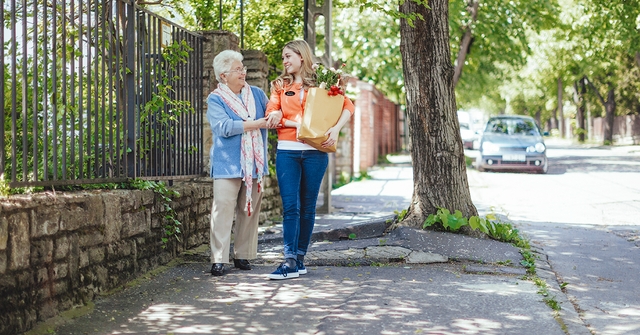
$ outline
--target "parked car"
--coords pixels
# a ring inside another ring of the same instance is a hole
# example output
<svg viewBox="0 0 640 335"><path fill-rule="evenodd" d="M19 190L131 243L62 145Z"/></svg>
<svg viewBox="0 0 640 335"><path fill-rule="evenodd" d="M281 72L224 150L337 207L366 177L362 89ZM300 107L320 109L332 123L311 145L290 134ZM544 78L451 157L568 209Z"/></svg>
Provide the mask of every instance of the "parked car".
<svg viewBox="0 0 640 335"><path fill-rule="evenodd" d="M544 173L548 172L548 162L546 154L546 148L540 128L532 117L525 116L496 116L489 119L480 140L479 153L476 160L476 167L479 171L492 170L520 170Z"/></svg>
<svg viewBox="0 0 640 335"><path fill-rule="evenodd" d="M474 148L474 144L478 139L478 134L472 130L470 129L469 124L465 123L460 123L460 132L463 143L464 148L467 149L472 149Z"/></svg>

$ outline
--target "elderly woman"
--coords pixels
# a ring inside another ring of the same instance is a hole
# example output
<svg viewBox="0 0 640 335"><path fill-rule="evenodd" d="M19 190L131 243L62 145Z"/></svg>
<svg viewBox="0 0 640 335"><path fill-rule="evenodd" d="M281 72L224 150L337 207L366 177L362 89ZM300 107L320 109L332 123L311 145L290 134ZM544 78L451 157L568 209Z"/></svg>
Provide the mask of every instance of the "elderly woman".
<svg viewBox="0 0 640 335"><path fill-rule="evenodd" d="M245 80L246 74L242 54L232 50L224 50L214 58L213 64L218 86L207 98L207 117L213 133L213 142L210 155L211 169L210 174L214 179L213 188L214 198L212 208L210 225L211 273L215 276L222 276L225 271L224 263L229 263L229 254L232 224L235 216L234 266L242 270L250 270L251 266L248 260L256 258L257 250L257 232L262 193L261 185L263 176L268 173L267 160L267 147L265 111L268 100L266 95L261 89L247 84Z"/></svg>

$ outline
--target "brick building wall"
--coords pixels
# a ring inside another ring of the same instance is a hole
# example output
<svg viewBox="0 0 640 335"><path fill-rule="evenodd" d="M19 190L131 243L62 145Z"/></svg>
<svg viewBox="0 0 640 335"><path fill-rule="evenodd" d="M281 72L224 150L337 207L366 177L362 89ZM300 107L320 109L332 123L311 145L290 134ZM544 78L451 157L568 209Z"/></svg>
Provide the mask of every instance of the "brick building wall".
<svg viewBox="0 0 640 335"><path fill-rule="evenodd" d="M380 158L388 154L399 152L406 146L403 142L404 117L398 105L388 99L372 84L353 79L349 84L357 92L354 103L356 110L349 123L343 128L336 157L335 175L336 179L342 174L350 177L368 169L377 164Z"/></svg>

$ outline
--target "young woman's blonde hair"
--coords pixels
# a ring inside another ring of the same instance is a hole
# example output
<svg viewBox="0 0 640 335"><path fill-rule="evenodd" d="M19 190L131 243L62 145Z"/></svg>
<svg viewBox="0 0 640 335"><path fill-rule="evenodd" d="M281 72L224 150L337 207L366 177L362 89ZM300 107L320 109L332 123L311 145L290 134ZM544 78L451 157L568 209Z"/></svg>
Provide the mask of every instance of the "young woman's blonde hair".
<svg viewBox="0 0 640 335"><path fill-rule="evenodd" d="M299 55L302 59L302 62L299 74L303 80L303 86L308 87L312 87L316 85L315 76L315 72L312 67L313 63L313 58L311 50L307 42L303 40L294 40L287 43L283 48L283 50L287 48ZM292 84L294 80L294 76L286 71L286 67L280 76L271 82L272 88L276 91L284 90L284 87Z"/></svg>

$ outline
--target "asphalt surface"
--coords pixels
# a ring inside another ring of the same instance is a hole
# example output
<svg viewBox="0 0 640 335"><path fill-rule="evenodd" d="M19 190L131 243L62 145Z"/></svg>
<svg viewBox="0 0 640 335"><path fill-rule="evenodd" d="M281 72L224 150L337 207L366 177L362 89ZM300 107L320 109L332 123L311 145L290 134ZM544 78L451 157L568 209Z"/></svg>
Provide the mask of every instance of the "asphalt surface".
<svg viewBox="0 0 640 335"><path fill-rule="evenodd" d="M399 156L393 165L374 169L371 173L374 179L351 183L332 192L333 213L318 216L312 244L306 259L309 273L295 279L276 281L266 279L282 259L281 231L278 225L261 228L258 259L252 261L253 270L245 271L230 268L224 277L211 277L207 246L192 250L170 266L146 275L117 293L98 298L89 312L71 318L60 317L40 326L31 333L66 334L551 334L591 334L561 290L544 253L537 253L538 276L549 285L547 298L553 298L562 308L558 313L547 306L535 283L524 277L526 270L520 264L522 256L517 248L506 243L454 234L402 228L385 235L383 231L398 211L408 208L412 190L412 171L407 157Z"/></svg>
<svg viewBox="0 0 640 335"><path fill-rule="evenodd" d="M602 146L590 144L578 145L565 141L552 140L547 142L549 148L550 168L548 175L505 173L479 173L473 169L468 171L470 189L474 204L492 204L495 211L506 215L517 222L518 229L530 239L531 245L537 247L546 256L558 282L563 283L563 292L578 313L582 323L595 335L631 335L640 334L640 228L640 145Z"/></svg>

